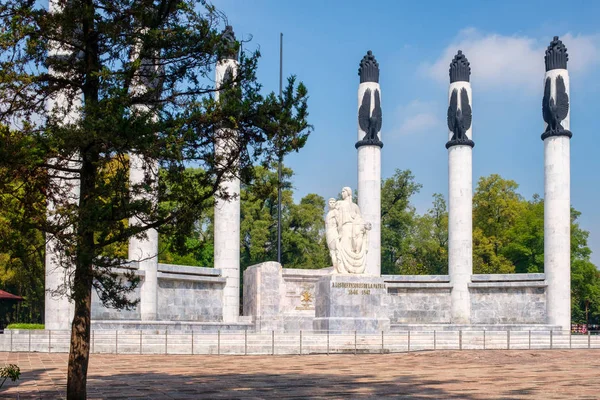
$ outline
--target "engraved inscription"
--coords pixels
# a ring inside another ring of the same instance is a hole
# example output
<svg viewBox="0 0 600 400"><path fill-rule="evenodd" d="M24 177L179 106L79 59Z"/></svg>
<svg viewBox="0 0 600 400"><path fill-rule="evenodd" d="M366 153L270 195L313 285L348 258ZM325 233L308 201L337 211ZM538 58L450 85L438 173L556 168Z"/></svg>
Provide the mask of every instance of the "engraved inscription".
<svg viewBox="0 0 600 400"><path fill-rule="evenodd" d="M347 295L370 295L372 289L381 289L385 290L387 286L383 283L376 283L354 282L332 282L332 288L341 289L347 289Z"/></svg>
<svg viewBox="0 0 600 400"><path fill-rule="evenodd" d="M386 285L383 283L374 283L354 282L332 282L332 288L337 288L360 289L386 289Z"/></svg>

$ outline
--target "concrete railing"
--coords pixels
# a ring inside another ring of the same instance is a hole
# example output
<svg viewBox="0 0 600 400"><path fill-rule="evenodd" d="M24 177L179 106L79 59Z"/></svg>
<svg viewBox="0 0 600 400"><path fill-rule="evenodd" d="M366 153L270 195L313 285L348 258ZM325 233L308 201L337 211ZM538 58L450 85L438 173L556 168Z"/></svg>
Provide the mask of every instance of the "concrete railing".
<svg viewBox="0 0 600 400"><path fill-rule="evenodd" d="M92 331L91 346L91 353L134 354L161 354L274 355L351 353L391 353L432 350L484 350L501 349L505 350L548 349L600 349L600 332L592 332L585 335L555 331L411 331L370 334L351 332L340 334L312 331L289 333L268 332L258 333L246 331L231 332L199 333L128 331L98 331ZM13 352L69 352L70 331L14 331L8 330L0 336L0 351Z"/></svg>

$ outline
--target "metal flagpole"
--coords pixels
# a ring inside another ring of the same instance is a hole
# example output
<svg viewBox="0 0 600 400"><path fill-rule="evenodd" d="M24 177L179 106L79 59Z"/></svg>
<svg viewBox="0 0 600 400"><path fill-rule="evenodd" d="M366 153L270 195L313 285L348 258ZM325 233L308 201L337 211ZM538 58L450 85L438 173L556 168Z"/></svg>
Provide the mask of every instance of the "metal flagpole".
<svg viewBox="0 0 600 400"><path fill-rule="evenodd" d="M281 263L281 221L282 207L281 203L282 199L282 165L281 142L281 138L279 138L279 142L278 149L279 153L278 155L279 159L278 166L278 213L277 236L277 259L278 263ZM279 93L280 101L282 101L282 72L283 64L282 60L283 44L283 33L280 33L280 64L279 87Z"/></svg>

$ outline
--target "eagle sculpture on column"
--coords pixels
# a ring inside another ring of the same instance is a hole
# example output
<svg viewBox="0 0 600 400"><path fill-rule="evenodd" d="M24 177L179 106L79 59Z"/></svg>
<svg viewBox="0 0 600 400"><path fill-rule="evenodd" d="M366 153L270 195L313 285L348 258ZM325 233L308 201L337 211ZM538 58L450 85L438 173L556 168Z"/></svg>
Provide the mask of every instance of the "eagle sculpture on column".
<svg viewBox="0 0 600 400"><path fill-rule="evenodd" d="M542 137L543 139L550 136L560 136L564 135L569 137L573 135L560 124L567 117L569 109L569 97L566 91L565 83L563 77L559 75L556 78L556 91L554 99L551 95L551 77L547 77L545 83L544 94L542 104L543 119L547 123L547 127Z"/></svg>
<svg viewBox="0 0 600 400"><path fill-rule="evenodd" d="M447 114L448 127L451 132L453 132L453 135L449 143L456 144L470 144L473 142L467 137L466 133L471 126L472 118L472 112L467 91L464 87L460 92L460 98L461 108L458 107L458 90L454 89L452 92Z"/></svg>
<svg viewBox="0 0 600 400"><path fill-rule="evenodd" d="M374 94L374 108L371 114L371 90L367 89L364 93L358 116L359 125L360 129L366 132L365 137L358 143L365 144L381 145L378 138L378 134L382 126L382 112L380 102L380 95L379 90L375 89Z"/></svg>

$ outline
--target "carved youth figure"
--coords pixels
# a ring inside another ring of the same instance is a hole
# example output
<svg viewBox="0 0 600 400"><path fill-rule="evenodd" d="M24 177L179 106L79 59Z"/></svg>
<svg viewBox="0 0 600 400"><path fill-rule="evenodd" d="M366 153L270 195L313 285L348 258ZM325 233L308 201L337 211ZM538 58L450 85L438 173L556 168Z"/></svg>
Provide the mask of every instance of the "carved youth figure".
<svg viewBox="0 0 600 400"><path fill-rule="evenodd" d="M346 272L342 269L338 259L337 250L339 242L340 235L338 229L338 216L339 214L336 208L336 201L333 197L328 200L329 210L327 214L325 223L326 227L326 240L329 250L332 262L334 269L337 273L344 273Z"/></svg>

